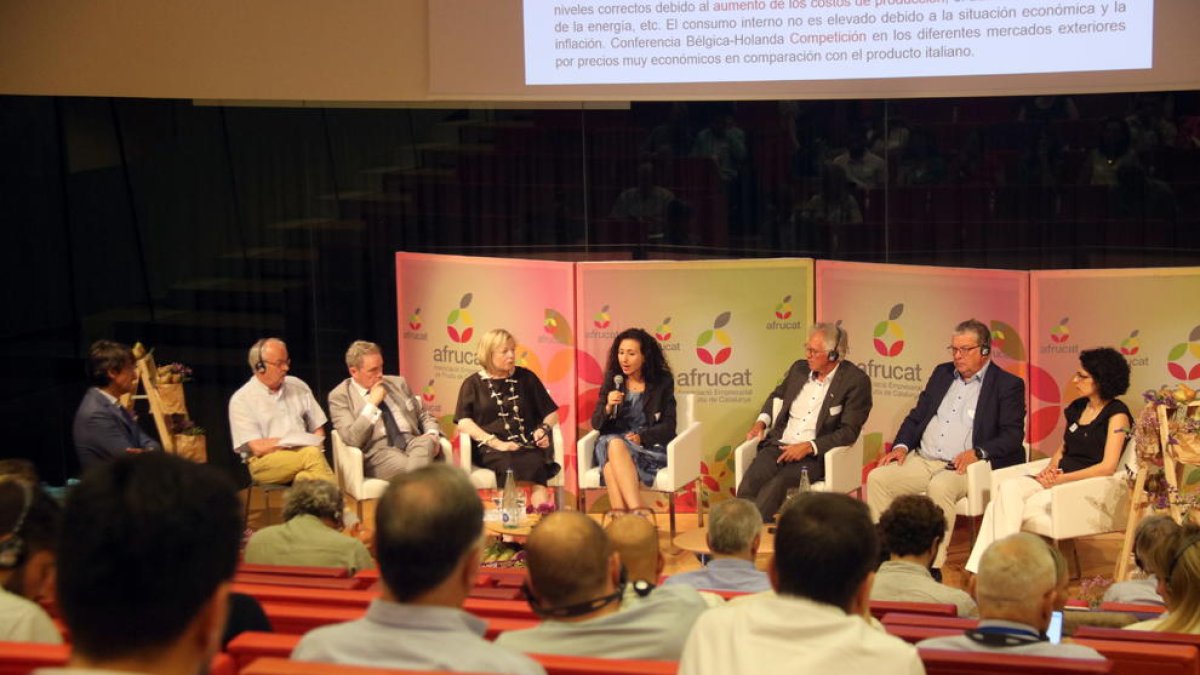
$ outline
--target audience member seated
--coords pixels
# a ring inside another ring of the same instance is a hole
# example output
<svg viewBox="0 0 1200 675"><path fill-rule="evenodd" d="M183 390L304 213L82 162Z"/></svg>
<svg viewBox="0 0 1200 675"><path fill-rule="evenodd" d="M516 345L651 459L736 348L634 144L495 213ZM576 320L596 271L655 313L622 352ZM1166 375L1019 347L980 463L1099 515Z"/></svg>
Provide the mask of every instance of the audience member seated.
<svg viewBox="0 0 1200 675"><path fill-rule="evenodd" d="M1148 561L1151 569L1157 575L1159 594L1165 599L1168 612L1158 618L1130 625L1127 629L1200 634L1200 545L1200 527L1189 523L1168 536L1166 543L1157 549L1153 561Z"/></svg>
<svg viewBox="0 0 1200 675"><path fill-rule="evenodd" d="M887 182L887 164L885 160L867 149L865 137L856 133L847 150L833 159L831 163L844 169L849 180L862 189L866 190L884 187Z"/></svg>
<svg viewBox="0 0 1200 675"><path fill-rule="evenodd" d="M991 542L1020 531L1023 521L1051 508L1051 490L1054 486L1095 477L1112 476L1116 471L1127 441L1126 431L1132 427L1132 416L1126 405L1117 398L1128 390L1130 378L1130 367L1124 356L1112 348L1103 347L1081 351L1079 357L1079 369L1071 379L1079 396L1064 411L1066 426L1061 444L1044 469L1035 475L1032 470L992 485L993 499L986 508L977 538L965 568L972 573L978 572L980 558Z"/></svg>
<svg viewBox="0 0 1200 675"><path fill-rule="evenodd" d="M870 600L939 603L954 604L961 617L974 617L979 614L975 601L964 591L944 585L934 579L929 571L945 532L945 520L941 509L925 495L904 495L897 498L881 516L878 527L882 542L889 554L889 559L882 564L877 571L870 596Z"/></svg>
<svg viewBox="0 0 1200 675"><path fill-rule="evenodd" d="M244 557L245 562L254 564L341 567L349 569L352 574L358 570L374 568L374 563L365 545L356 538L343 533L343 495L338 487L325 481L305 480L296 482L286 493L283 511L284 523L264 528L252 535L247 544Z"/></svg>
<svg viewBox="0 0 1200 675"><path fill-rule="evenodd" d="M98 340L90 346L87 361L87 372L91 386L85 394L76 412L72 429L73 441L81 466L85 470L95 465L133 453L162 450L161 445L152 439L140 428L131 411L120 404L117 400L136 391L138 379L134 357L130 348L122 344L106 340Z"/></svg>
<svg viewBox="0 0 1200 675"><path fill-rule="evenodd" d="M753 593L771 590L770 581L765 573L755 568L754 561L761 542L762 520L756 505L748 500L734 498L717 504L711 511L706 540L712 556L704 569L672 575L665 580L664 587L682 584L701 590L735 591Z"/></svg>
<svg viewBox="0 0 1200 675"><path fill-rule="evenodd" d="M444 464L432 464L395 477L378 502L376 517L376 545L383 589L381 598L373 601L362 619L316 629L304 636L291 655L296 660L406 669L525 674L544 674L543 668L530 659L483 640L486 623L460 609L474 585L482 552L483 508L479 497L461 470ZM574 560L567 566L574 572Z"/></svg>
<svg viewBox="0 0 1200 675"><path fill-rule="evenodd" d="M693 623L707 605L691 587L656 588L637 572L630 572L627 579L622 570L623 555L595 521L580 512L557 512L542 520L530 534L525 547L530 580L527 592L531 608L545 620L538 627L499 634L496 644L526 652L598 657L677 660ZM655 527L642 518L627 515L617 522L642 523L656 533ZM642 539L642 528L630 528L627 540Z"/></svg>
<svg viewBox="0 0 1200 675"><path fill-rule="evenodd" d="M659 242L663 240L668 206L676 197L670 190L655 183L654 176L654 165L650 162L644 162L638 165L636 174L637 184L622 191L613 204L609 216L610 218L634 221L645 225L648 239Z"/></svg>
<svg viewBox="0 0 1200 675"><path fill-rule="evenodd" d="M1080 183L1096 186L1111 186L1117 183L1117 170L1120 166L1138 161L1136 153L1132 147L1131 134L1128 124L1122 118L1110 117L1102 121L1101 135L1096 146L1089 150Z"/></svg>
<svg viewBox="0 0 1200 675"><path fill-rule="evenodd" d="M48 599L53 595L54 545L60 528L61 512L57 504L34 484L11 474L0 476L0 641L40 642L58 644L62 642L62 637L50 617L36 602L40 598Z"/></svg>
<svg viewBox="0 0 1200 675"><path fill-rule="evenodd" d="M773 672L786 673L925 673L916 648L869 625L863 618L868 611L869 596L880 545L866 505L843 494L807 493L790 503L781 514L768 573L777 595L760 595L753 600L710 610L699 618L686 644L679 671L683 675Z"/></svg>
<svg viewBox="0 0 1200 675"><path fill-rule="evenodd" d="M65 509L57 566L58 600L72 640L72 652L68 666L72 673L111 671L181 675L201 672L218 648L227 617L230 582L236 566L242 528L242 513L234 486L216 470L162 453L149 453L116 460L89 472L72 492Z"/></svg>
<svg viewBox="0 0 1200 675"><path fill-rule="evenodd" d="M1169 545L1180 526L1169 516L1156 515L1144 518L1135 529L1134 556L1136 565L1147 576L1115 583L1107 589L1103 597L1104 602L1165 606L1166 602L1158 591L1159 581L1152 567L1153 561L1160 555L1159 550L1164 546Z"/></svg>
<svg viewBox="0 0 1200 675"><path fill-rule="evenodd" d="M1019 533L997 541L983 554L976 582L976 593L981 619L978 628L967 631L962 635L926 639L917 645L921 648L979 652L988 652L1082 659L1104 659L1101 655L1090 647L1072 644L1054 644L1048 641L1045 633L1057 600L1055 563L1048 546L1037 536L1027 533Z"/></svg>
<svg viewBox="0 0 1200 675"><path fill-rule="evenodd" d="M297 480L314 479L335 482L334 475L325 458L323 450L324 426L327 419L306 383L289 374L291 362L285 342L277 338L263 338L249 349L248 361L254 375L230 397L228 406L232 439L235 450L245 458L252 479L261 483L284 484Z"/></svg>
<svg viewBox="0 0 1200 675"><path fill-rule="evenodd" d="M1155 92L1144 92L1135 95L1132 113L1125 118L1130 130L1131 143L1136 153L1167 147L1173 147L1176 143L1178 132L1176 125L1171 120L1172 115L1168 112L1172 106L1169 95Z"/></svg>
<svg viewBox="0 0 1200 675"><path fill-rule="evenodd" d="M625 590L626 600L633 601L646 597L649 589L653 589L663 575L666 561L659 547L658 531L653 512L647 508L627 512L614 510L606 514L605 533L620 557L629 582ZM693 606L697 592L691 586L679 586L658 593L660 602L667 595L681 600L683 606ZM710 606L724 605L724 599L715 593L699 592L699 596ZM642 588L642 592L636 592L638 588Z"/></svg>

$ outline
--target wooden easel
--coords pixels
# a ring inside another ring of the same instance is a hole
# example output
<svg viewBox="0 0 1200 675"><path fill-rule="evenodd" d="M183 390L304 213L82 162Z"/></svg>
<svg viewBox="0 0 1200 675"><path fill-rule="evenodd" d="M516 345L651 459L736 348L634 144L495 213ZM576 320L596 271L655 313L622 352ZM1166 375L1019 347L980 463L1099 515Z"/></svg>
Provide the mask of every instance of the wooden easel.
<svg viewBox="0 0 1200 675"><path fill-rule="evenodd" d="M175 450L175 444L173 435L157 389L157 368L152 353L148 353L136 361L136 367L139 375L138 388L144 388L145 393L140 395L134 390L133 399L144 399L148 401L161 444L165 452L174 454Z"/></svg>
<svg viewBox="0 0 1200 675"><path fill-rule="evenodd" d="M1150 496L1146 493L1147 468L1140 463L1130 501L1130 510L1121 553L1118 559L1113 581L1125 581L1131 572L1129 563L1132 557L1135 536L1137 528L1150 506ZM1163 455L1164 477L1169 487L1175 490L1175 494L1179 494L1179 465L1170 449L1170 417L1166 406L1160 404L1156 406L1159 429L1159 444ZM1177 522L1182 523L1183 513L1175 500L1168 500L1169 515ZM1194 417L1200 410L1200 399L1185 405L1185 416Z"/></svg>

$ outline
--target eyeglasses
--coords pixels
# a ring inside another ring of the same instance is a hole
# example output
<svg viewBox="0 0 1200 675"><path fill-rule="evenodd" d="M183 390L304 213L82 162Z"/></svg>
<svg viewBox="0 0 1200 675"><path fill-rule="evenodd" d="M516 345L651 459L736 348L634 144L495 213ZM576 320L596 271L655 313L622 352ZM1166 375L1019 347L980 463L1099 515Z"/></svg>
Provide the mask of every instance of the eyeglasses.
<svg viewBox="0 0 1200 675"><path fill-rule="evenodd" d="M1092 376L1086 373L1081 372L1077 372L1073 374L1072 379L1077 381L1081 381L1085 380L1092 379Z"/></svg>
<svg viewBox="0 0 1200 675"><path fill-rule="evenodd" d="M975 345L963 347L956 347L952 345L946 347L948 352L955 356L965 355L974 350L979 348L979 345Z"/></svg>
<svg viewBox="0 0 1200 675"><path fill-rule="evenodd" d="M614 509L610 510L604 514L602 524L605 528L616 520L625 517L633 516L640 517L649 521L657 527L657 522L655 518L655 514L653 510L645 507L640 507L633 509Z"/></svg>
<svg viewBox="0 0 1200 675"><path fill-rule="evenodd" d="M263 361L268 365L274 366L278 368L290 367L291 363L291 358L277 361Z"/></svg>

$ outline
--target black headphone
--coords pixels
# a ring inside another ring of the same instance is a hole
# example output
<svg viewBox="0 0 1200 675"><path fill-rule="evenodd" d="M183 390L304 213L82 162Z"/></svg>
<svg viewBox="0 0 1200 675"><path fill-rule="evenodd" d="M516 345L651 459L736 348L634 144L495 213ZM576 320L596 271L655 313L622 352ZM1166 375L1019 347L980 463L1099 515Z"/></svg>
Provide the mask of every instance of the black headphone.
<svg viewBox="0 0 1200 675"><path fill-rule="evenodd" d="M1182 543L1173 557L1171 562L1166 572L1165 578L1169 586L1174 590L1173 575L1176 568L1181 558L1189 549L1200 541L1200 535L1192 535Z"/></svg>
<svg viewBox="0 0 1200 675"><path fill-rule="evenodd" d="M19 486L23 493L23 504L22 509L11 531L0 544L0 569L13 569L21 563L25 550L24 542L20 534L24 521L32 505L34 497L33 489L25 482L20 480L0 479L0 484L9 483Z"/></svg>
<svg viewBox="0 0 1200 675"><path fill-rule="evenodd" d="M835 323L834 325L835 331L835 344L831 350L827 354L827 359L831 362L835 362L839 360L841 356L840 352L840 348L842 340L842 330L839 325Z"/></svg>
<svg viewBox="0 0 1200 675"><path fill-rule="evenodd" d="M991 351L991 344L990 331L985 333L984 333L980 342L980 353L983 357L989 355Z"/></svg>
<svg viewBox="0 0 1200 675"><path fill-rule="evenodd" d="M257 373L261 373L266 371L267 365L263 358L263 353L265 346L269 341L278 339L273 337L259 339L252 347L254 354L251 358L253 371Z"/></svg>
<svg viewBox="0 0 1200 675"><path fill-rule="evenodd" d="M521 590L532 611L540 617L549 617L561 619L575 617L591 613L621 599L628 582L627 569L622 564L617 589L611 594L597 597L578 603L553 607L544 607L539 603L527 581L522 584ZM655 589L655 584L642 580L638 580L633 583L633 588L639 597L646 597Z"/></svg>

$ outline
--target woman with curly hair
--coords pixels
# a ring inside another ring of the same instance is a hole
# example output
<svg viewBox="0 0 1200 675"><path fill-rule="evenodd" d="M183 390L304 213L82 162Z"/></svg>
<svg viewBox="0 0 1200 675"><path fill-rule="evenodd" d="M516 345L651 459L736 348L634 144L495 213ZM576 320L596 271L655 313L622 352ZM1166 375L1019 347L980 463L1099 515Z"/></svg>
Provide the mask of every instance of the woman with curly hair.
<svg viewBox="0 0 1200 675"><path fill-rule="evenodd" d="M986 509L981 528L965 569L976 572L983 553L992 542L1020 531L1023 521L1050 507L1050 493L1046 490L1060 484L1100 476L1111 476L1116 470L1127 439L1126 433L1132 426L1132 416L1126 405L1116 398L1128 390L1131 370L1124 357L1113 348L1104 347L1082 351L1079 356L1080 366L1072 379L1080 396L1067 407L1064 413L1067 425L1063 442L1040 473L1014 477L995 486L995 497Z"/></svg>
<svg viewBox="0 0 1200 675"><path fill-rule="evenodd" d="M641 508L640 486L653 484L658 471L666 466L666 445L676 436L676 406L673 375L657 340L641 328L631 328L621 332L614 340L608 354L605 377L590 423L601 434L595 446L596 462L602 471L602 483L607 487L611 509Z"/></svg>

